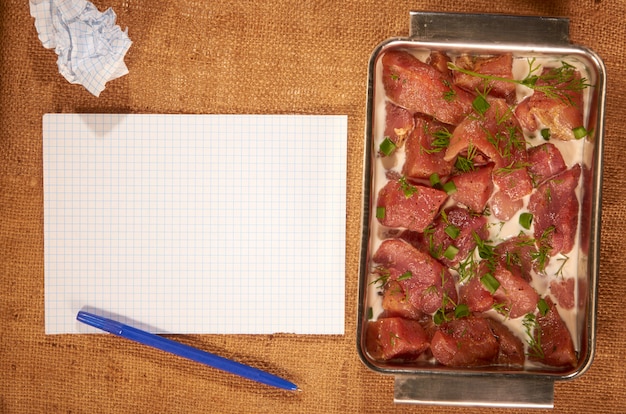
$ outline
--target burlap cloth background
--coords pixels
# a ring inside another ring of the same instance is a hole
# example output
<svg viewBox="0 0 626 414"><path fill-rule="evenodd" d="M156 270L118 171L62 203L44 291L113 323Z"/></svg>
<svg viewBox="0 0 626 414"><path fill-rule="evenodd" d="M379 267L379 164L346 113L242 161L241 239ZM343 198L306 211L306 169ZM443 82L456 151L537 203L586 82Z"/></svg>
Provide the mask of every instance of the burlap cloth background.
<svg viewBox="0 0 626 414"><path fill-rule="evenodd" d="M0 7L0 327L0 413L42 412L51 413L148 412L305 412L309 413L422 412L497 412L476 408L393 406L393 379L368 371L359 360L355 350L356 308L362 162L367 61L374 47L387 37L408 35L408 10L487 12L569 16L572 41L594 49L604 59L608 70L608 94L604 170L604 188L597 354L592 368L580 379L555 385L555 413L626 412L626 347L624 249L626 230L626 193L623 143L626 139L626 85L624 79L626 24L626 0L580 0L560 1L532 0L428 1L312 1L308 0L206 1L149 1L127 0L95 1L100 11L112 6L122 27L127 27L134 43L125 59L131 74L110 83L98 99L80 86L68 84L58 72L55 53L40 46L26 0L2 0ZM43 182L42 171L42 115L47 112L198 113L271 113L348 114L349 122L347 205L346 332L343 336L190 336L178 339L287 376L303 388L303 393L285 393L251 383L107 335L44 336Z"/></svg>

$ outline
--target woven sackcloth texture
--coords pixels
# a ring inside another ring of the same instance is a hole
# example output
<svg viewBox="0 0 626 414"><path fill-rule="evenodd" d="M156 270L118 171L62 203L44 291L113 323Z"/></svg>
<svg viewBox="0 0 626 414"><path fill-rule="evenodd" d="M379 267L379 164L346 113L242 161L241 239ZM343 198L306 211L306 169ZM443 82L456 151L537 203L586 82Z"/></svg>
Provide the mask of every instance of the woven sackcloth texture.
<svg viewBox="0 0 626 414"><path fill-rule="evenodd" d="M393 405L393 379L368 370L358 359L355 337L367 69L369 56L379 42L391 37L408 35L409 10L481 12L569 17L571 42L589 47L603 57L608 73L600 272L596 356L591 368L580 378L555 384L555 413L626 413L626 329L623 307L626 284L623 236L626 232L626 192L622 142L626 142L626 86L621 79L625 64L626 0L484 0L470 1L278 0L270 1L126 0L94 1L100 11L112 6L123 29L127 27L133 43L125 59L130 73L109 83L98 99L81 86L69 84L58 72L55 52L42 48L25 0L2 0L0 8L0 413L153 413L157 412L364 413L530 412L525 410ZM297 393L282 392L246 381L108 335L44 335L44 259L42 114L53 112L157 113L251 113L348 114L346 289L345 336L258 335L187 335L179 340L289 377L304 390Z"/></svg>

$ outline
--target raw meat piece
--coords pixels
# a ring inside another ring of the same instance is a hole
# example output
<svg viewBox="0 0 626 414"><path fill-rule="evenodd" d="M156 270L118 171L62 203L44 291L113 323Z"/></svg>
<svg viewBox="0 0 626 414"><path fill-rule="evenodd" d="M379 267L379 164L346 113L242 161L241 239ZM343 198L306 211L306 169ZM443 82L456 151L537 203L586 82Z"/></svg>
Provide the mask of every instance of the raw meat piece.
<svg viewBox="0 0 626 414"><path fill-rule="evenodd" d="M567 168L561 153L555 145L549 142L528 149L528 171L536 187L537 186L546 180L566 170Z"/></svg>
<svg viewBox="0 0 626 414"><path fill-rule="evenodd" d="M478 216L461 207L452 207L443 212L435 220L423 233L408 231L402 232L399 237L418 249L427 253L449 267L454 267L472 251L476 245L474 234L476 234L482 239L488 238L487 219L483 216ZM448 258L443 255L451 245L458 250L453 258Z"/></svg>
<svg viewBox="0 0 626 414"><path fill-rule="evenodd" d="M479 276L474 276L472 278L459 288L459 296L460 302L466 304L471 312L484 312L490 310L494 304L494 298L485 287L481 281Z"/></svg>
<svg viewBox="0 0 626 414"><path fill-rule="evenodd" d="M429 347L428 335L417 321L409 320L398 317L390 317L388 318L383 318L368 323L366 335L367 348L371 355L376 359L388 360L395 359L415 359Z"/></svg>
<svg viewBox="0 0 626 414"><path fill-rule="evenodd" d="M509 239L499 244L495 247L494 252L499 261L500 265L507 269L515 275L520 277L529 282L531 281L532 277L531 271L533 270L538 273L542 273L549 262L549 257L546 255L539 255L539 250L534 240L525 235L520 235Z"/></svg>
<svg viewBox="0 0 626 414"><path fill-rule="evenodd" d="M550 291L555 298L559 306L563 309L569 310L574 308L575 304L575 280L572 276L571 278L556 280L552 280L550 283Z"/></svg>
<svg viewBox="0 0 626 414"><path fill-rule="evenodd" d="M511 219L523 206L523 200L512 200L506 193L501 191L497 191L492 197L489 202L490 209L492 214L498 219L502 221L507 221Z"/></svg>
<svg viewBox="0 0 626 414"><path fill-rule="evenodd" d="M502 323L493 319L489 318L487 320L491 330L497 340L499 345L498 354L494 362L499 365L518 366L523 366L525 360L524 345L522 341Z"/></svg>
<svg viewBox="0 0 626 414"><path fill-rule="evenodd" d="M386 114L385 137L388 137L397 147L401 147L413 129L414 127L414 122L413 115L407 110L396 105L388 101L386 103Z"/></svg>
<svg viewBox="0 0 626 414"><path fill-rule="evenodd" d="M556 306L550 298L546 296L545 300L549 309L545 316L537 315L536 319L540 330L540 342L543 353L543 359L535 355L530 355L529 359L541 362L551 366L563 367L568 366L575 366L577 362L577 358L570 332L560 316ZM538 343L538 332L534 331L534 340Z"/></svg>
<svg viewBox="0 0 626 414"><path fill-rule="evenodd" d="M455 175L451 179L458 190L449 196L456 201L466 206L474 212L481 213L485 208L493 192L494 188L493 182L491 176L493 168L493 164L475 169L471 171Z"/></svg>
<svg viewBox="0 0 626 414"><path fill-rule="evenodd" d="M539 296L533 287L527 281L520 277L515 275L502 266L497 265L493 275L500 285L494 294L495 303L502 303L508 311L508 316L513 319L517 318L533 311L536 307L539 300Z"/></svg>
<svg viewBox="0 0 626 414"><path fill-rule="evenodd" d="M520 103L517 107L515 113L522 126L529 131L534 131L541 125L549 129L551 137L561 140L569 140L574 139L573 129L579 127L583 126L583 103L582 90L575 90L567 89L565 83L555 83L556 81L547 81L540 78L537 82L537 86L552 84L564 91L565 97L548 97L545 93L535 90L533 94ZM576 71L573 74L575 79L581 80L580 72ZM544 68L542 76L546 76L552 69Z"/></svg>
<svg viewBox="0 0 626 414"><path fill-rule="evenodd" d="M561 253L565 254L571 250L574 245L578 222L579 205L575 190L578 185L581 170L580 165L576 165L545 182L531 195L528 208L533 215L534 229L534 237L544 246L549 247L551 256Z"/></svg>
<svg viewBox="0 0 626 414"><path fill-rule="evenodd" d="M380 266L375 271L383 273L392 281L396 281L404 291L410 304L417 309L425 313L431 314L438 310L444 302L444 296L456 303L457 297L455 282L448 269L428 254L418 250L403 240L397 239L386 239L380 246L373 257L373 261ZM452 304L446 303L450 309Z"/></svg>
<svg viewBox="0 0 626 414"><path fill-rule="evenodd" d="M421 117L416 116L414 121L415 127L407 139L405 147L406 157L402 170L404 175L411 178L429 178L434 172L442 177L449 175L452 170L453 163L444 160L445 151L445 147L439 147L432 145L436 138L434 134L444 130L444 125L434 121L429 121Z"/></svg>
<svg viewBox="0 0 626 414"><path fill-rule="evenodd" d="M447 64L451 61L447 54L440 52L436 51L432 51L429 56L427 63L435 68L440 72L447 78L451 77L450 76L450 71Z"/></svg>
<svg viewBox="0 0 626 414"><path fill-rule="evenodd" d="M474 72L486 75L491 75L503 78L513 79L512 66L512 54L507 53L501 55L482 57L462 55L455 60L455 64L460 67ZM515 98L516 87L513 82L501 81L488 81L482 78L456 71L453 71L453 78L456 85L472 92L477 90L482 92L486 90L492 95L505 99L512 104Z"/></svg>
<svg viewBox="0 0 626 414"><path fill-rule="evenodd" d="M379 193L376 207L384 209L384 217L379 217L380 223L386 226L401 228L422 232L433 220L439 211L440 208L447 198L447 194L443 191L438 190L433 188L415 184L411 184L402 179L399 180L391 180L383 187Z"/></svg>
<svg viewBox="0 0 626 414"><path fill-rule="evenodd" d="M447 366L460 367L488 365L498 356L499 344L491 329L487 320L481 317L471 316L465 318L452 320L441 324L431 340L431 350L436 360L440 363Z"/></svg>
<svg viewBox="0 0 626 414"><path fill-rule="evenodd" d="M421 61L406 51L388 51L382 57L383 72L382 77L384 88L389 99L412 112L428 115L444 123L455 125L461 122L472 109L473 96L468 92L454 85L438 70L434 67Z"/></svg>
<svg viewBox="0 0 626 414"><path fill-rule="evenodd" d="M401 285L396 281L389 281L384 287L382 303L382 306L384 310L381 316L386 317L397 316L409 319L417 320L422 316L422 312L411 304L408 300L407 295Z"/></svg>

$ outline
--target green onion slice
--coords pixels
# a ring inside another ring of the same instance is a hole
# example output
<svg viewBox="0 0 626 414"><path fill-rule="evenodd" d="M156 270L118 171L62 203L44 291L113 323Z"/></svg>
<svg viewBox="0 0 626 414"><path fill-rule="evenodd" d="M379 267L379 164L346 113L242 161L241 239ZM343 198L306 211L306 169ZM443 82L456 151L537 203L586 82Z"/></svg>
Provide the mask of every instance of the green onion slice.
<svg viewBox="0 0 626 414"><path fill-rule="evenodd" d="M456 246L452 245L451 245L444 251L443 256L449 260L453 260L456 256L459 251L459 250Z"/></svg>
<svg viewBox="0 0 626 414"><path fill-rule="evenodd" d="M447 181L443 186L443 190L448 194L452 194L456 192L457 190L457 188L454 182L452 181Z"/></svg>
<svg viewBox="0 0 626 414"><path fill-rule="evenodd" d="M457 226L451 224L447 226L446 226L445 230L444 230L447 235L453 239L455 239L459 236L461 231Z"/></svg>
<svg viewBox="0 0 626 414"><path fill-rule="evenodd" d="M376 218L380 220L382 220L385 218L386 212L386 208L384 207L377 207L376 210Z"/></svg>
<svg viewBox="0 0 626 414"><path fill-rule="evenodd" d="M533 219L533 214L531 213L526 212L519 215L519 224L524 228L528 230L531 226Z"/></svg>
<svg viewBox="0 0 626 414"><path fill-rule="evenodd" d="M388 156L392 154L395 150L397 146L396 145L389 137L385 137L379 148L380 152L386 156Z"/></svg>
<svg viewBox="0 0 626 414"><path fill-rule="evenodd" d="M484 115L486 112L490 107L490 105L484 96L480 95L479 95L473 100L472 105L475 111L481 115Z"/></svg>
<svg viewBox="0 0 626 414"><path fill-rule="evenodd" d="M549 307L546 301L542 298L538 301L537 307L539 311L542 316L545 316L549 310Z"/></svg>
<svg viewBox="0 0 626 414"><path fill-rule="evenodd" d="M440 325L441 324L446 320L445 310L443 308L439 308L435 313L433 316L433 321L436 325Z"/></svg>
<svg viewBox="0 0 626 414"><path fill-rule="evenodd" d="M406 271L406 272L399 276L397 280L400 281L409 279L413 276L411 271Z"/></svg>
<svg viewBox="0 0 626 414"><path fill-rule="evenodd" d="M572 131L574 135L575 139L581 139L588 135L588 132L584 126L578 126L580 127L573 128Z"/></svg>
<svg viewBox="0 0 626 414"><path fill-rule="evenodd" d="M487 273L483 276L482 276L480 280L483 285L491 294L494 294L497 290L499 288L500 284L496 278L491 274Z"/></svg>
<svg viewBox="0 0 626 414"><path fill-rule="evenodd" d="M434 173L430 175L429 180L432 187L436 187L439 183L440 185L440 178L438 174L436 173Z"/></svg>
<svg viewBox="0 0 626 414"><path fill-rule="evenodd" d="M465 304L460 304L458 305L457 305L454 311L455 317L457 318L461 318L466 317L470 315L469 307Z"/></svg>

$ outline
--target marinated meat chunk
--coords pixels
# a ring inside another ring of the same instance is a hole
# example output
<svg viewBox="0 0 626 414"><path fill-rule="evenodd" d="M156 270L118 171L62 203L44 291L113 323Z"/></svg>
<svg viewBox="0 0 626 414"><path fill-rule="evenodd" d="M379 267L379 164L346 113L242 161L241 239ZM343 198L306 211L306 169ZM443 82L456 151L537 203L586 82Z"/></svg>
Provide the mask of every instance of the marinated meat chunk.
<svg viewBox="0 0 626 414"><path fill-rule="evenodd" d="M439 260L448 267L454 267L472 251L477 244L473 234L477 234L481 239L488 238L487 221L486 217L474 215L467 210L462 208L455 207L445 210L435 221L432 227L427 230L424 234L424 246L431 255Z"/></svg>
<svg viewBox="0 0 626 414"><path fill-rule="evenodd" d="M513 59L512 54L508 53L494 56L478 56L462 55L455 59L454 63L459 67L470 71L485 75L491 75L501 78L513 79L512 67ZM516 87L514 83L500 80L495 80L487 81L483 78L457 71L453 72L454 83L458 86L470 91L488 91L488 93L498 97L506 99L508 103L513 103L515 97Z"/></svg>
<svg viewBox="0 0 626 414"><path fill-rule="evenodd" d="M495 270L493 276L500 284L493 296L496 303L503 305L508 312L509 317L513 319L520 317L534 310L539 300L539 295L535 290L527 281L520 277L515 275L502 266L498 265Z"/></svg>
<svg viewBox="0 0 626 414"><path fill-rule="evenodd" d="M407 109L412 112L428 115L444 123L455 125L461 122L472 109L473 96L468 92L452 84L447 77L434 67L421 61L411 54L405 51L387 51L382 58L383 71L382 78L384 88L389 99L398 105Z"/></svg>
<svg viewBox="0 0 626 414"><path fill-rule="evenodd" d="M391 180L383 187L379 193L377 203L377 216L381 224L391 227L404 228L416 231L423 232L426 227L432 223L440 208L447 198L446 192L429 187L416 184L411 184L403 178L396 180Z"/></svg>
<svg viewBox="0 0 626 414"><path fill-rule="evenodd" d="M416 248L427 253L449 267L454 267L470 253L476 246L475 234L482 239L488 238L487 219L483 216L475 215L463 208L453 207L444 210L426 230L422 233L410 231L405 231L400 234L399 238L406 241Z"/></svg>
<svg viewBox="0 0 626 414"><path fill-rule="evenodd" d="M459 295L461 302L467 304L470 311L475 312L483 312L495 307L499 308L502 312L506 312L508 317L514 319L532 311L536 308L539 296L533 287L524 279L515 275L499 264L481 262L478 267L477 274L473 277L460 288ZM496 280L496 285L488 280Z"/></svg>
<svg viewBox="0 0 626 414"><path fill-rule="evenodd" d="M510 329L500 322L490 318L487 318L487 322L499 345L498 353L494 361L497 365L516 366L523 366L525 360L524 345L520 338L515 335Z"/></svg>
<svg viewBox="0 0 626 414"><path fill-rule="evenodd" d="M449 298L456 304L457 294L454 280L448 269L428 254L420 251L403 240L395 239L386 239L380 246L374 255L372 260L379 265L375 270L381 278L397 282L405 293L408 301L411 305L422 312L431 314L441 307L445 297Z"/></svg>
<svg viewBox="0 0 626 414"><path fill-rule="evenodd" d="M447 176L452 170L454 164L443 159L447 142L446 138L449 133L445 126L435 121L430 121L419 116L416 116L414 121L415 127L406 142L405 149L406 156L402 171L405 176L412 178L428 178L435 173L441 176Z"/></svg>
<svg viewBox="0 0 626 414"><path fill-rule="evenodd" d="M513 200L504 191L498 191L494 193L489 202L490 211L496 218L502 221L507 221L513 218L518 211L523 208L524 204L522 199Z"/></svg>
<svg viewBox="0 0 626 414"><path fill-rule="evenodd" d="M555 145L549 142L528 149L528 171L532 178L536 186L542 183L546 180L566 170L567 168L561 153Z"/></svg>
<svg viewBox="0 0 626 414"><path fill-rule="evenodd" d="M397 316L409 319L417 320L422 316L422 312L416 308L408 301L408 297L403 288L398 282L391 280L384 286L382 304L384 311L381 316L386 317Z"/></svg>
<svg viewBox="0 0 626 414"><path fill-rule="evenodd" d="M489 322L483 317L470 316L466 318L457 319L441 324L431 340L431 351L436 360L443 365L455 367L463 367L489 365L497 358L499 350L499 344L491 329Z"/></svg>
<svg viewBox="0 0 626 414"><path fill-rule="evenodd" d="M478 213L482 212L485 208L494 190L494 185L491 177L493 169L493 164L489 164L483 167L477 168L471 171L460 173L451 177L452 182L454 182L457 191L450 195L451 198L467 207L472 211Z"/></svg>
<svg viewBox="0 0 626 414"><path fill-rule="evenodd" d="M471 312L484 312L492 309L495 302L493 296L483 284L478 276L474 276L463 285L459 286L459 298L461 303L466 304Z"/></svg>
<svg viewBox="0 0 626 414"><path fill-rule="evenodd" d="M558 305L563 309L573 309L575 305L575 280L572 276L571 278L556 280L552 280L549 285L550 291L556 300Z"/></svg>
<svg viewBox="0 0 626 414"><path fill-rule="evenodd" d="M535 239L539 240L543 246L548 247L551 255L570 252L574 245L578 222L579 204L575 190L578 185L581 171L579 164L557 175L540 185L530 198L528 208L533 215Z"/></svg>
<svg viewBox="0 0 626 414"><path fill-rule="evenodd" d="M539 273L543 273L549 262L549 256L541 254L535 240L525 235L518 235L507 240L495 246L494 252L501 266L508 270L515 275L520 277L529 282L532 280L532 271Z"/></svg>
<svg viewBox="0 0 626 414"><path fill-rule="evenodd" d="M503 99L488 99L489 106L483 114L468 117L456 127L450 139L450 144L443 159L451 161L462 155L471 162L475 154L479 153L494 164L492 179L501 191L505 193L507 197L514 201L518 200L529 194L533 188L531 179L527 171L527 160L526 143L518 123L512 115L509 107Z"/></svg>
<svg viewBox="0 0 626 414"><path fill-rule="evenodd" d="M447 54L437 51L432 51L429 56L427 63L435 68L440 72L447 78L451 76L449 71L448 64L451 60Z"/></svg>
<svg viewBox="0 0 626 414"><path fill-rule="evenodd" d="M581 81L581 76L579 72L567 67L562 70L572 70L571 75L550 77L557 69L544 68L541 78L537 82L537 86L552 85L564 92L556 96L547 96L544 92L537 90L517 106L515 113L522 126L529 131L537 131L539 124L548 129L551 137L561 140L571 140L575 138L573 129L583 126L583 103L582 90L569 87L565 84L573 80Z"/></svg>
<svg viewBox="0 0 626 414"><path fill-rule="evenodd" d="M388 318L383 318L368 323L366 334L367 341L366 346L370 354L376 359L389 360L396 359L409 360L417 358L422 353L429 348L429 338L419 322L398 317L390 317Z"/></svg>
<svg viewBox="0 0 626 414"><path fill-rule="evenodd" d="M387 101L386 104L386 112L385 137L388 137L397 147L401 147L413 129L414 127L414 122L413 115L407 110Z"/></svg>
<svg viewBox="0 0 626 414"><path fill-rule="evenodd" d="M534 331L534 343L539 344L542 351L540 355L534 353L530 354L530 359L536 361L544 363L551 366L563 367L568 366L575 366L577 361L577 357L573 342L570 333L562 319L554 302L548 297L544 299L548 307L548 312L544 315L540 314L536 316L538 327Z"/></svg>

